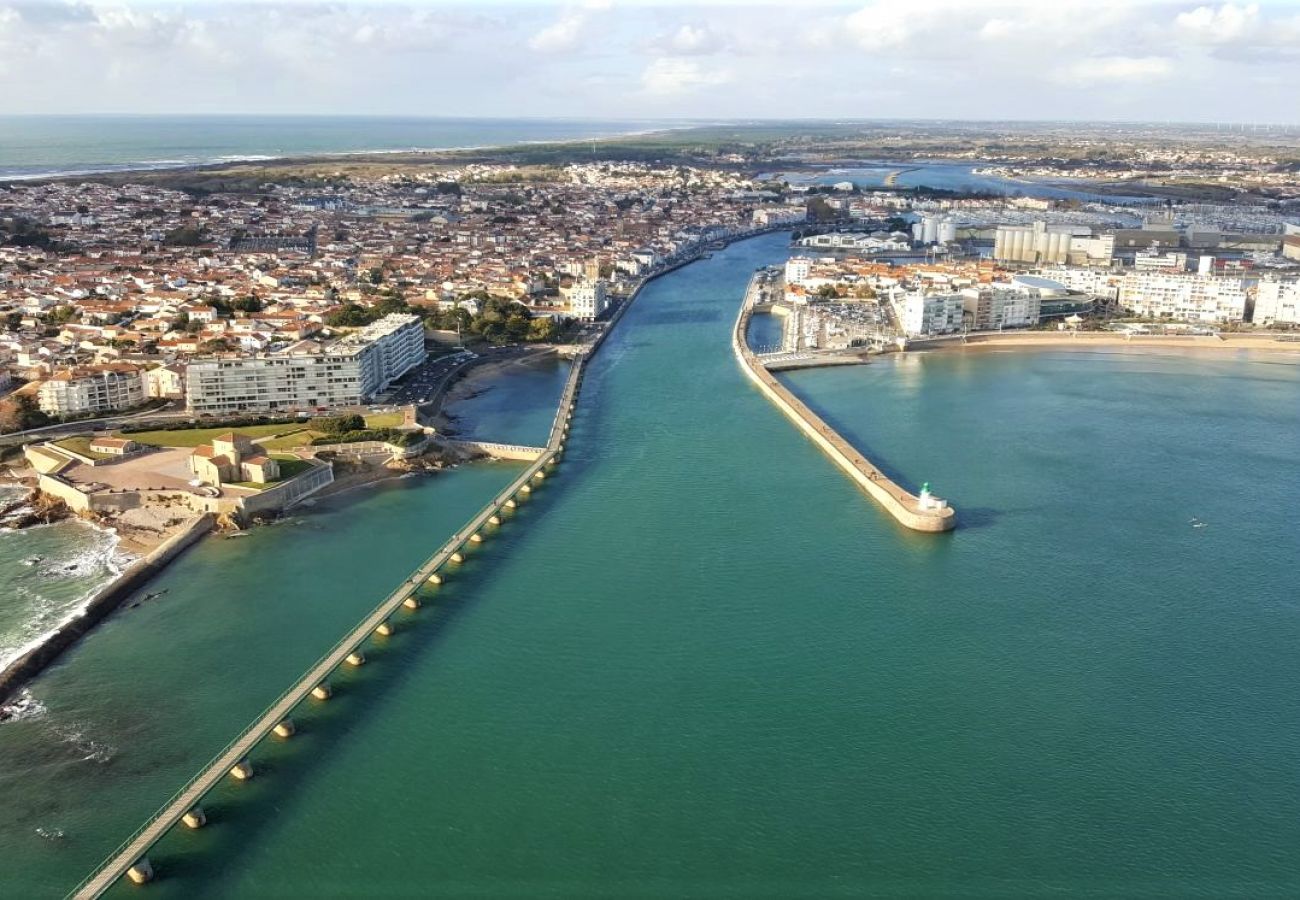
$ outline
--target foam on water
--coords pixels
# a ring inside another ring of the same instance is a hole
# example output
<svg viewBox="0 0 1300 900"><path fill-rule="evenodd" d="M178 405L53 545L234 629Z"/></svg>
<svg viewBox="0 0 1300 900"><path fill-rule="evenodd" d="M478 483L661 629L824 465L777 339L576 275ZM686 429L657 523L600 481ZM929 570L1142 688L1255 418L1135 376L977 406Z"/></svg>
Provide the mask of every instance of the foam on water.
<svg viewBox="0 0 1300 900"><path fill-rule="evenodd" d="M118 535L112 530L79 521L69 521L0 533L0 667L5 666L35 647L51 633L83 612L86 604L103 585L121 573L131 557L120 550Z"/></svg>

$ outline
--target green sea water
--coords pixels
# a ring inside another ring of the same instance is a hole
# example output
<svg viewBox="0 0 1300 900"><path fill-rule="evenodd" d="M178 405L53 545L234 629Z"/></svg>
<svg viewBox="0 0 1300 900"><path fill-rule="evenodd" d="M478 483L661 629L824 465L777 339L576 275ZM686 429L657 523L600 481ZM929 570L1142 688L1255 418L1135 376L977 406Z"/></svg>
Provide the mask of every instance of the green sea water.
<svg viewBox="0 0 1300 900"><path fill-rule="evenodd" d="M1275 897L1300 893L1300 708L1293 699L1300 669L1295 494L1300 485L1300 367L1263 358L1066 353L936 355L788 375L791 387L912 487L927 479L958 507L963 526L949 536L907 534L879 511L742 378L727 339L750 270L783 257L782 236L740 244L650 285L592 364L562 469L424 608L340 685L336 699L299 715L300 735L254 754L261 776L214 792L210 828L169 835L151 854L161 876L149 896L758 897L885 896ZM0 894L51 896L67 888L516 470L503 465L408 482L240 539L203 544L162 577L169 593L113 620L33 687L48 714L0 729ZM107 750L96 759L52 731L70 721Z"/></svg>

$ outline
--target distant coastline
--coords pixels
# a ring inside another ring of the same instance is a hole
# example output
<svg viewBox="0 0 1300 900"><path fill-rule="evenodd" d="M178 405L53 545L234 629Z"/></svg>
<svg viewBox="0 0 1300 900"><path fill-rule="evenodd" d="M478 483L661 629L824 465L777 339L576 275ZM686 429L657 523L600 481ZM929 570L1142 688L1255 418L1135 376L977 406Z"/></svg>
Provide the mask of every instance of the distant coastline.
<svg viewBox="0 0 1300 900"><path fill-rule="evenodd" d="M85 116L26 117L0 116L0 183L21 183L145 173L181 173L191 171L217 171L247 165L273 166L380 159L423 161L445 154L481 152L532 145L575 144L647 135L696 127L688 124L642 120L608 121L561 119L459 119L343 116L339 117L109 117ZM94 139L114 122L136 132L135 146L124 152L126 158L93 159L99 145ZM207 128L211 139L192 138L182 145L168 136L183 126L198 136ZM354 137L359 128L373 137L368 145L358 143ZM327 134L299 134L307 125Z"/></svg>

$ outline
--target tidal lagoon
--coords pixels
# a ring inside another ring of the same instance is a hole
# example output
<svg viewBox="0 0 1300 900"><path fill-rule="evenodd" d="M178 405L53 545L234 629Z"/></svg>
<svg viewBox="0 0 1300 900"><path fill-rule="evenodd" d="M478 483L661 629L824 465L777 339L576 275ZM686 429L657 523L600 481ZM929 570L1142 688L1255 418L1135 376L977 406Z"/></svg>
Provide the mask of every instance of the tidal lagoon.
<svg viewBox="0 0 1300 900"><path fill-rule="evenodd" d="M781 376L802 399L912 489L928 480L962 512L959 530L942 536L908 533L863 496L746 381L729 349L729 332L751 270L784 257L784 235L744 242L649 285L591 366L562 469L367 665L342 681L336 700L299 718L300 735L256 754L260 777L213 793L208 829L170 834L151 855L160 876L150 897L414 894L463 897L752 896L1262 896L1300 891L1300 714L1291 695L1300 669L1293 495L1300 484L1300 366L1268 359L1084 352L933 354ZM511 476L511 466L479 466L311 509L287 524L199 546L150 589L168 592L114 619L32 686L48 713L0 729L1 893L54 897L68 888Z"/></svg>

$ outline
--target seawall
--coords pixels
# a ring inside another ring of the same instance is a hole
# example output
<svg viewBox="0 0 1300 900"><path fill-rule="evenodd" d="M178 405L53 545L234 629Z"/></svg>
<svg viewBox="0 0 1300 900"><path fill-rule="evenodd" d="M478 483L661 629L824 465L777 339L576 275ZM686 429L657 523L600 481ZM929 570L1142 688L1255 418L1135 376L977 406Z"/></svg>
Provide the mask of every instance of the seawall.
<svg viewBox="0 0 1300 900"><path fill-rule="evenodd" d="M920 498L908 492L890 479L773 376L762 364L748 347L745 336L752 311L753 290L747 290L732 336L733 351L746 374L765 396L784 413L857 484L901 524L910 529L923 532L942 532L952 530L956 524L956 512L948 505L928 508L922 505Z"/></svg>
<svg viewBox="0 0 1300 900"><path fill-rule="evenodd" d="M211 529L213 518L209 513L193 519L181 530L145 556L137 560L90 598L81 614L62 625L41 643L13 662L0 673L0 703L4 702L26 683L36 676L96 625L117 609L126 598L164 568L167 564Z"/></svg>

